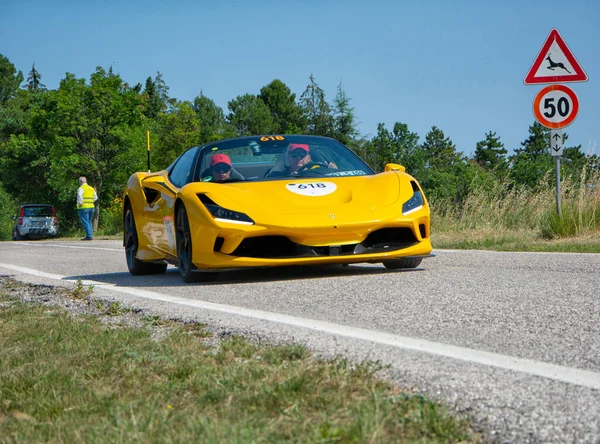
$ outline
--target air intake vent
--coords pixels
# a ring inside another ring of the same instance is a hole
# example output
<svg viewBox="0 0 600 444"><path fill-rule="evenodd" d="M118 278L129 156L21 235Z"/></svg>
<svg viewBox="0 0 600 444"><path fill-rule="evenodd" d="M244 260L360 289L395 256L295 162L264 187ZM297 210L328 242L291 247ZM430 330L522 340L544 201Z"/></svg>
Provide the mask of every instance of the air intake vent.
<svg viewBox="0 0 600 444"><path fill-rule="evenodd" d="M389 228L378 230L370 234L362 244L362 246L370 250L391 250L403 248L406 248L417 243L417 240L412 230L409 228L401 227L403 228Z"/></svg>

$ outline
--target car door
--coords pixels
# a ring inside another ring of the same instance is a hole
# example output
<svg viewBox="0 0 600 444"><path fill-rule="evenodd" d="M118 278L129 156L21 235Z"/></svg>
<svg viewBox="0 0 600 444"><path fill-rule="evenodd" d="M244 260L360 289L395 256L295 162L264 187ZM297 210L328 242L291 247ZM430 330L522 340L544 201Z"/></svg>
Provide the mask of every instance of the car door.
<svg viewBox="0 0 600 444"><path fill-rule="evenodd" d="M167 174L149 176L142 180L142 185L145 191L146 197L151 196L145 209L148 222L152 228L151 237L152 248L158 250L164 255L172 258L176 258L176 245L174 219L174 206L179 189L193 180L193 173L198 147L189 150L182 154Z"/></svg>

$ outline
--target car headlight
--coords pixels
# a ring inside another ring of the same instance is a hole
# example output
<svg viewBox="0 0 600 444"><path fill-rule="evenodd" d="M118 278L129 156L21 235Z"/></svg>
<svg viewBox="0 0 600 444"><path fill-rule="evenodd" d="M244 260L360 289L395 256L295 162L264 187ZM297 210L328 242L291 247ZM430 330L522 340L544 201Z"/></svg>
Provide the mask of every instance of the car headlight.
<svg viewBox="0 0 600 444"><path fill-rule="evenodd" d="M225 222L229 222L252 225L255 223L250 217L243 213L231 210L221 207L217 205L209 205L211 204L205 206L216 220Z"/></svg>
<svg viewBox="0 0 600 444"><path fill-rule="evenodd" d="M424 203L422 192L419 190L415 190L413 196L409 200L404 203L402 207L402 211L403 215L407 215L416 211L422 208Z"/></svg>
<svg viewBox="0 0 600 444"><path fill-rule="evenodd" d="M249 225L253 225L254 221L250 217L244 213L239 212L222 207L217 204L213 201L207 196L202 194L197 195L201 201L210 213L214 218L215 220L223 222L234 223Z"/></svg>

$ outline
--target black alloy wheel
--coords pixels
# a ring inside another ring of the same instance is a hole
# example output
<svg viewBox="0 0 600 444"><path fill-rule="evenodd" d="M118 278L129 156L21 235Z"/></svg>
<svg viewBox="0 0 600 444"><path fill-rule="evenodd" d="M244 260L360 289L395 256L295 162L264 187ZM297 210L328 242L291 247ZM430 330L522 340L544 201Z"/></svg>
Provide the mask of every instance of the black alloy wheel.
<svg viewBox="0 0 600 444"><path fill-rule="evenodd" d="M143 262L137 259L138 243L138 238L134 215L130 205L127 205L124 216L124 240L126 260L129 272L133 275L161 274L166 272L167 267L167 263L151 263Z"/></svg>
<svg viewBox="0 0 600 444"><path fill-rule="evenodd" d="M208 282L216 279L216 272L198 272L192 261L193 253L193 248L191 236L190 225L185 208L182 204L177 211L176 228L177 256L177 264L182 278L186 283L203 282Z"/></svg>

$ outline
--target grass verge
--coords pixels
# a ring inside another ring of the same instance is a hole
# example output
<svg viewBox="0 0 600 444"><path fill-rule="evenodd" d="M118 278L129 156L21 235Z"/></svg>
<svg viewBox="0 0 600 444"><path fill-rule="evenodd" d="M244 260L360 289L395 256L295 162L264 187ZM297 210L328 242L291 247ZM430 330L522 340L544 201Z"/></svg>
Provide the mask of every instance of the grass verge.
<svg viewBox="0 0 600 444"><path fill-rule="evenodd" d="M454 231L432 232L432 244L434 248L447 249L473 249L503 251L553 252L588 253L600 253L600 236L591 235L553 239L546 239L540 236L536 230L514 230L498 228L490 229L463 229Z"/></svg>
<svg viewBox="0 0 600 444"><path fill-rule="evenodd" d="M472 433L466 420L453 416L446 408L423 397L404 393L375 374L381 367L375 363L354 364L342 359L327 361L315 359L302 345L257 345L237 337L214 343L208 330L202 325L159 321L154 317L143 317L146 327L108 326L94 316L75 316L56 306L34 302L23 302L28 286L3 277L0 293L0 441L7 442L311 442L478 442L478 436ZM158 340L151 335L150 327L168 325L168 333ZM87 296L79 292L75 298L79 301Z"/></svg>

